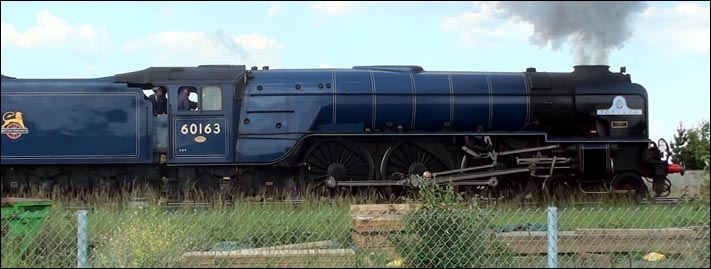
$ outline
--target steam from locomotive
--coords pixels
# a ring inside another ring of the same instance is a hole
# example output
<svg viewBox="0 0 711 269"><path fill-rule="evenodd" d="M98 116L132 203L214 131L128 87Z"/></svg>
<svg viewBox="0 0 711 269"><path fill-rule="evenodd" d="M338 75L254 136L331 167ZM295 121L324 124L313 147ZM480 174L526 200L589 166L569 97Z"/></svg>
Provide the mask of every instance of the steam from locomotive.
<svg viewBox="0 0 711 269"><path fill-rule="evenodd" d="M641 13L646 5L640 1L622 2L618 1L596 2L517 1L515 2L497 2L496 4L501 16L518 19L530 23L534 26L534 32L530 39L531 43L542 47L550 45L554 50L559 50L563 43L570 40L574 56L575 65L607 65L609 61L608 57L612 49L620 49L624 46L624 42L633 35L630 25L632 17L637 13Z"/></svg>

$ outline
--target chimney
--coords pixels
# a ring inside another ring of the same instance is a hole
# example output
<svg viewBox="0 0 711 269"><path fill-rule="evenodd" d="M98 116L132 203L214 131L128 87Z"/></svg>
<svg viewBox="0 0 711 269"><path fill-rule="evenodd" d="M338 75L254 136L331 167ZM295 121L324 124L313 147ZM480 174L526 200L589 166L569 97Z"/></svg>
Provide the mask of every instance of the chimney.
<svg viewBox="0 0 711 269"><path fill-rule="evenodd" d="M595 75L606 74L610 73L609 70L609 66L607 65L577 65L573 67L575 68L573 73L580 75Z"/></svg>

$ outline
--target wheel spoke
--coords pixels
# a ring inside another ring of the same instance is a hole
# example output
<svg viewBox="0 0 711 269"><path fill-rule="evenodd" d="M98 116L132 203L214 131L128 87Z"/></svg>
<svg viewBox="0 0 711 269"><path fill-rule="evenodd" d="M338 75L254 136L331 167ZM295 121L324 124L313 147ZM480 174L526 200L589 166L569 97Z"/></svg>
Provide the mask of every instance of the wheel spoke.
<svg viewBox="0 0 711 269"><path fill-rule="evenodd" d="M312 168L317 168L317 169L325 171L327 170L327 166L322 162L316 161L311 161L313 162L309 162L309 166L310 164L313 172L314 169Z"/></svg>
<svg viewBox="0 0 711 269"><path fill-rule="evenodd" d="M390 155L395 157L395 158L392 163L395 165L399 166L400 168L408 166L408 165L410 162L407 155L402 151L397 151Z"/></svg>
<svg viewBox="0 0 711 269"><path fill-rule="evenodd" d="M347 154L347 150L342 150L342 148L338 146L336 148L336 154L337 158L336 159L336 163L344 164L345 155Z"/></svg>
<svg viewBox="0 0 711 269"><path fill-rule="evenodd" d="M423 164L427 167L430 168L434 168L431 166L434 166L434 160L432 160L431 155L426 155L421 162Z"/></svg>
<svg viewBox="0 0 711 269"><path fill-rule="evenodd" d="M349 168L358 163L359 162L364 162L364 160L363 160L354 154L350 154L347 162L344 162L344 166L347 168Z"/></svg>
<svg viewBox="0 0 711 269"><path fill-rule="evenodd" d="M328 190L323 184L325 179L332 175L339 180L368 180L372 178L372 162L368 153L365 149L334 141L328 141L313 145L304 156L304 160L311 165L311 169L304 172L304 184L317 183Z"/></svg>
<svg viewBox="0 0 711 269"><path fill-rule="evenodd" d="M447 170L447 167L442 159L445 156L437 156L427 151L415 144L409 142L405 142L397 145L390 149L384 160L385 167L381 169L383 178L389 179L394 173L408 174L413 168L420 172L423 165L426 170L433 172L438 172Z"/></svg>
<svg viewBox="0 0 711 269"><path fill-rule="evenodd" d="M408 152L408 157L410 157L410 160L414 160L417 161L419 156L417 154L416 150L413 146L408 143L406 147L406 148Z"/></svg>
<svg viewBox="0 0 711 269"><path fill-rule="evenodd" d="M326 152L325 154L322 150L322 148L319 148L315 153L314 151L313 157L321 162L322 164L327 165L329 164L329 159Z"/></svg>
<svg viewBox="0 0 711 269"><path fill-rule="evenodd" d="M425 161L428 157L429 154L427 154L423 151L419 149L416 149L416 150L418 157L418 159L417 157L419 163L425 163Z"/></svg>
<svg viewBox="0 0 711 269"><path fill-rule="evenodd" d="M334 160L334 156L332 156L331 146L330 143L325 143L325 147L322 149L324 153L324 155L329 163L332 163Z"/></svg>

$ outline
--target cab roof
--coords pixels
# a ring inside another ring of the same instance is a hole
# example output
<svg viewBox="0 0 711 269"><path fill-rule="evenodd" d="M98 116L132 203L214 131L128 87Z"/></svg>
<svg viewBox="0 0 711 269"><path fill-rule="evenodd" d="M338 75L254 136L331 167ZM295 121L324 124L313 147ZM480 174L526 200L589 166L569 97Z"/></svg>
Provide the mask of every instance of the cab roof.
<svg viewBox="0 0 711 269"><path fill-rule="evenodd" d="M118 83L141 84L166 83L172 81L235 81L243 77L246 72L245 65L201 65L196 67L152 67L142 70L133 72L118 74L114 76L114 82Z"/></svg>

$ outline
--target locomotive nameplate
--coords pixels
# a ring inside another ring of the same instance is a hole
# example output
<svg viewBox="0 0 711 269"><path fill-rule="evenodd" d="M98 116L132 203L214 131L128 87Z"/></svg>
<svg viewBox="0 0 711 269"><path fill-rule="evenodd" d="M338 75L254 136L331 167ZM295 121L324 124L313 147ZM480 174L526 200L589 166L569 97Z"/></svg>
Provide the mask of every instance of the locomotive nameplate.
<svg viewBox="0 0 711 269"><path fill-rule="evenodd" d="M616 96L613 100L611 108L605 109L597 109L597 115L642 115L642 109L630 109L627 105L626 99L622 96Z"/></svg>

